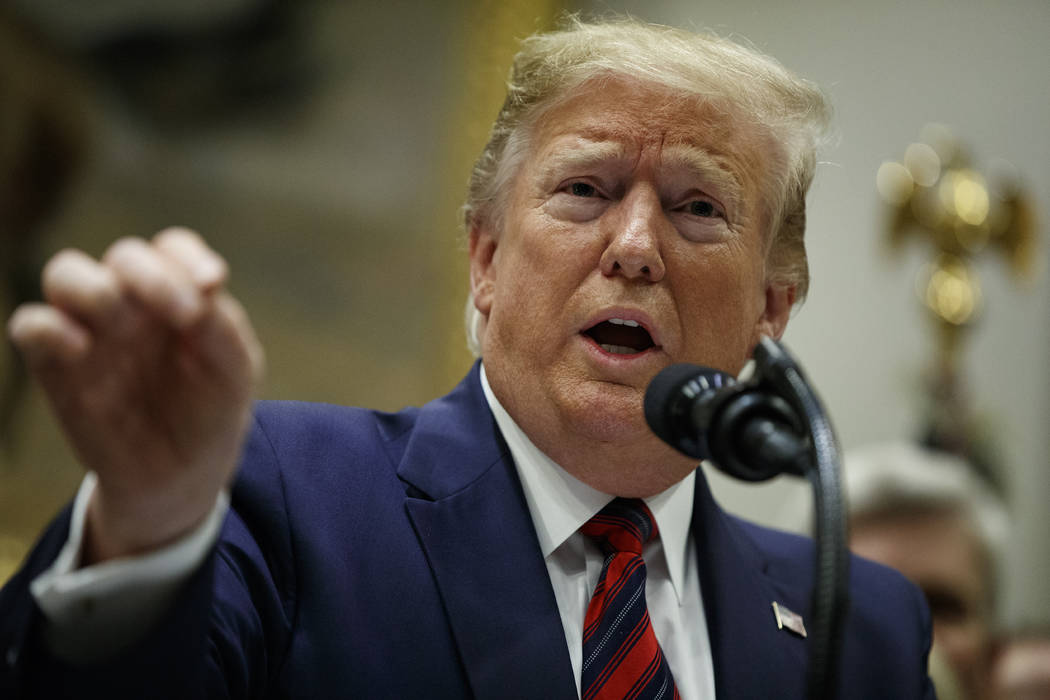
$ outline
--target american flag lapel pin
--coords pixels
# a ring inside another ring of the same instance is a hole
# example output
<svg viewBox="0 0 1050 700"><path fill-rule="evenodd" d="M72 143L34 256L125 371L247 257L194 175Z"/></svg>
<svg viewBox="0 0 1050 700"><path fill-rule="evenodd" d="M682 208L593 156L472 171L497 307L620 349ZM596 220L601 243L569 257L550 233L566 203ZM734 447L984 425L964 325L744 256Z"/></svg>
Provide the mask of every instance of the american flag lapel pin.
<svg viewBox="0 0 1050 700"><path fill-rule="evenodd" d="M802 616L797 613L774 601L772 605L778 629L786 629L804 638L808 637L804 624Z"/></svg>

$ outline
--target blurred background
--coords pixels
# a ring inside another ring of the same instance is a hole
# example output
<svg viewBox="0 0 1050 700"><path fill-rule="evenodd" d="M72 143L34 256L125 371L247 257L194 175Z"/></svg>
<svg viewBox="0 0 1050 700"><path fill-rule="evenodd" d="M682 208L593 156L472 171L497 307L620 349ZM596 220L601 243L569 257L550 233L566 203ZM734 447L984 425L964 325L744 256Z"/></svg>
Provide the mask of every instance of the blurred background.
<svg viewBox="0 0 1050 700"><path fill-rule="evenodd" d="M645 20L714 31L753 45L824 88L836 108L836 140L824 151L809 201L810 297L784 336L827 403L843 446L928 437L948 405L953 434L967 438L1013 517L1003 600L1004 620L1045 619L1050 611L1050 468L1050 291L1046 234L1050 211L1049 4L1044 0L845 3L829 0L575 2L252 0L1 0L0 25L0 301L5 318L17 300L35 297L40 264L66 245L100 254L117 235L148 235L173 223L197 228L232 263L232 287L251 312L269 357L265 396L395 408L424 401L450 389L470 364L459 321L468 284L458 213L470 166L502 101L503 84L517 38L553 25L560 12L627 12ZM1042 236L1020 266L995 245L971 257L969 274L980 279L979 308L955 337L949 387L944 386L944 333L915 290L939 249L927 232L890 244L895 211L875 186L880 165L906 161L910 143L945 140L926 125L944 124L990 192L1021 202L1029 236ZM16 357L5 343L0 354L0 582L11 573L37 533L71 495L80 476L36 389L22 380ZM809 487L791 480L744 487L712 474L718 496L729 509L770 524L799 529Z"/></svg>

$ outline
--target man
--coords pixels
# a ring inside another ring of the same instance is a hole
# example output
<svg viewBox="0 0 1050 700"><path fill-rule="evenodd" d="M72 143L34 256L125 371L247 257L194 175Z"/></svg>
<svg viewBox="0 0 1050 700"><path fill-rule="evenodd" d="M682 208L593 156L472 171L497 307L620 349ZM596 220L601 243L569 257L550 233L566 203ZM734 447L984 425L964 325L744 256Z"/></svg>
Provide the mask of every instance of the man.
<svg viewBox="0 0 1050 700"><path fill-rule="evenodd" d="M645 428L641 399L651 378L666 365L689 360L737 373L762 333L778 337L805 289L804 202L827 109L819 92L770 60L721 40L630 22L572 26L528 39L517 57L506 102L473 174L466 212L470 249L473 334L483 359L455 391L429 405L392 414L299 404L250 404L261 355L241 308L223 291L224 265L195 235L181 230L115 244L99 264L77 253L60 254L44 272L47 306L22 309L10 328L50 395L90 475L72 510L57 521L0 601L8 686L40 692L295 697L804 697L807 652L802 624L811 592L811 544L730 519L715 505L694 463L665 446ZM932 697L925 671L928 623L918 590L886 570L856 561L853 567L854 606L842 651L842 697ZM231 507L213 548L238 452L244 453L230 492ZM134 621L111 608L134 605ZM109 588L103 597L77 589Z"/></svg>
<svg viewBox="0 0 1050 700"><path fill-rule="evenodd" d="M989 697L998 607L997 602L1004 553L1009 539L1008 517L1001 502L964 461L952 455L901 442L871 444L847 453L844 466L846 493L851 519L850 547L856 553L897 569L923 590L932 614L934 652L941 654L958 679L963 698L972 699Z"/></svg>

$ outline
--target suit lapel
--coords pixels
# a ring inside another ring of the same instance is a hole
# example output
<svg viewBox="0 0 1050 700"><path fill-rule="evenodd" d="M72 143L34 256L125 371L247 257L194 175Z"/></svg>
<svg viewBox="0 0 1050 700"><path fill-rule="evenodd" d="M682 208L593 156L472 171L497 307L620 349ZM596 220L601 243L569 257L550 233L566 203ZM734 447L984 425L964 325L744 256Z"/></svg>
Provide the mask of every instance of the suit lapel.
<svg viewBox="0 0 1050 700"><path fill-rule="evenodd" d="M410 487L406 510L433 571L464 666L475 695L480 698L576 698L575 685L556 602L514 465L482 395L476 367L452 394L423 408L399 466L399 475Z"/></svg>
<svg viewBox="0 0 1050 700"><path fill-rule="evenodd" d="M576 698L575 685L557 606L517 474L482 393L476 366L455 392L423 408L399 462L399 474L408 486L406 510L430 564L472 689L478 698ZM749 700L775 692L778 697L805 697L806 646L804 640L777 626L771 604L776 601L802 613L808 606L808 588L770 579L766 558L739 522L724 513L714 501L701 471L697 480L692 527L698 548L702 594L713 657L717 700Z"/></svg>
<svg viewBox="0 0 1050 700"><path fill-rule="evenodd" d="M803 639L786 630L778 629L772 606L774 601L800 612L805 608L799 602L806 600L798 589L786 588L768 577L765 557L738 522L726 515L713 500L702 471L698 471L693 520L693 529L699 551L701 588L714 662L716 693L719 700L769 697L774 688L776 697L805 697L806 644Z"/></svg>

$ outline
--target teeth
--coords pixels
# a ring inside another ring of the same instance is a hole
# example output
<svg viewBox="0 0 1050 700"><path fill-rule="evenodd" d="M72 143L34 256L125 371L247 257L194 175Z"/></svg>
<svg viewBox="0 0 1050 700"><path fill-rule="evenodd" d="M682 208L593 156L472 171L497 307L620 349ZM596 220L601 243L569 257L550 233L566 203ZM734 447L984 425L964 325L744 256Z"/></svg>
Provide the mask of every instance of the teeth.
<svg viewBox="0 0 1050 700"><path fill-rule="evenodd" d="M630 327L637 327L639 326L638 322L632 320L628 320L616 318L612 318L608 321L615 325L622 325Z"/></svg>
<svg viewBox="0 0 1050 700"><path fill-rule="evenodd" d="M637 350L631 347L608 344L600 344L600 347L607 352L614 354L634 354L638 352Z"/></svg>

